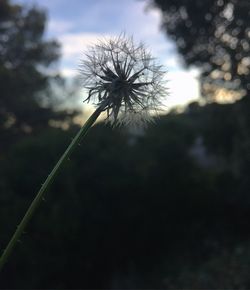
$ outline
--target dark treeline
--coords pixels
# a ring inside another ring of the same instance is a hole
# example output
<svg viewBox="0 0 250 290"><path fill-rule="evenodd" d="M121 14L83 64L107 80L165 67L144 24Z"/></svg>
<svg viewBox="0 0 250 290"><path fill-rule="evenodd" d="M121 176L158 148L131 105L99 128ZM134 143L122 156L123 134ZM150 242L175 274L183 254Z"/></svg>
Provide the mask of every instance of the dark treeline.
<svg viewBox="0 0 250 290"><path fill-rule="evenodd" d="M132 132L124 128L112 128L100 123L93 128L60 173L0 276L1 289L18 288L93 288L97 289L110 288L189 288L194 289L249 288L250 233L249 229L250 215L250 165L250 99L247 93L244 98L232 104L207 103L204 107L196 103L190 104L183 113L172 112L159 118L145 130ZM55 42L45 42L43 37L45 14L37 8L30 10L2 1L0 20L1 37L0 46L6 46L6 54L0 57L1 108L0 113L1 124L0 129L0 247L3 249L39 187L78 129L72 122L73 113L53 111L53 98L46 100L46 106L37 95L44 91L49 91L50 78L39 71L32 73L46 56L37 57L47 44L54 51L53 58L42 63L47 67L57 59L57 46ZM24 43L32 39L36 42L32 45L22 45L24 56L31 57L30 48L38 47L37 42L41 44L39 50L35 51L26 71L12 63L19 53L7 54L17 40L17 34ZM51 126L49 120L68 123L69 129L65 130ZM34 76L37 82L43 81L41 85L29 86ZM17 33L10 42L6 41L13 33ZM11 21L17 21L11 26L5 25ZM11 27L13 31L5 31ZM22 39L27 34L27 40ZM15 78L20 75L23 79ZM30 28L34 34L32 38Z"/></svg>

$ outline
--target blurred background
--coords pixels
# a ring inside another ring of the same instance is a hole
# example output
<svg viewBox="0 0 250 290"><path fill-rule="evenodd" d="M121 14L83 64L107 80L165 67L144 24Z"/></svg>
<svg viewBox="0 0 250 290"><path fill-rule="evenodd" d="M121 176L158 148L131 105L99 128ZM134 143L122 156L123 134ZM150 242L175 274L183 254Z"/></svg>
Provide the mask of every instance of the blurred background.
<svg viewBox="0 0 250 290"><path fill-rule="evenodd" d="M94 108L81 102L84 97L76 70L87 46L96 43L97 38L114 36L123 31L134 35L135 40L145 42L152 52L168 70L167 79L170 95L166 97L166 111L145 130L133 131L123 128L111 128L100 121L92 129L58 176L1 274L1 288L41 288L136 289L141 288L168 289L187 288L191 289L250 288L250 85L249 81L250 57L250 2L246 0L130 0L126 1L104 0L73 0L69 3L65 0L0 0L0 249L3 250L41 184L72 138Z"/></svg>

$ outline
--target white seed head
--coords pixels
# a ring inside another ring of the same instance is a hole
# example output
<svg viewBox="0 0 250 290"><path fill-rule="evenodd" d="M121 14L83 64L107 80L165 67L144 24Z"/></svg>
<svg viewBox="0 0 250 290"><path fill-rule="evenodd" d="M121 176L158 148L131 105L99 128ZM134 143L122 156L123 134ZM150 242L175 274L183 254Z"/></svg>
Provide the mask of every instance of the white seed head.
<svg viewBox="0 0 250 290"><path fill-rule="evenodd" d="M103 110L107 112L107 120L114 124L123 124L130 125L135 122L140 125L150 120L152 111L157 113L161 107L163 98L167 95L167 91L165 87L163 78L166 72L163 67L157 64L143 44L135 45L132 37L127 37L123 34L118 37L101 41L96 45L91 47L85 58L81 64L80 70L83 83L88 95L85 101L92 101L99 106L103 106Z"/></svg>

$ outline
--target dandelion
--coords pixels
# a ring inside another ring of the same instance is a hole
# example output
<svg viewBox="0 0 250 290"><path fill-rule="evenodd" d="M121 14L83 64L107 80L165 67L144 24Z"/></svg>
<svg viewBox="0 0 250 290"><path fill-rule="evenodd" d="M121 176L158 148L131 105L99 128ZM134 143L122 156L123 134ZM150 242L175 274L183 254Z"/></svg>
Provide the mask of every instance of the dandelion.
<svg viewBox="0 0 250 290"><path fill-rule="evenodd" d="M79 131L50 173L38 192L9 242L0 259L0 270L2 269L29 222L42 200L49 187L53 182L58 172L69 158L71 154L101 113L105 111L107 115L107 120L114 124L127 124L125 125L144 124L151 119L150 112L157 112L160 108L162 98L166 95L166 91L163 82L164 71L162 66L156 64L155 60L147 50L143 44L135 45L133 41L132 37L128 38L123 35L116 38L104 41L91 48L81 66L81 72L84 86L87 91L87 96L86 101L93 101L97 107L94 112Z"/></svg>
<svg viewBox="0 0 250 290"><path fill-rule="evenodd" d="M135 45L132 37L128 37L123 35L107 40L101 41L90 49L81 65L80 70L84 86L87 91L87 96L86 101L92 101L99 107L100 105L107 114L107 120L114 124L119 123L129 125L135 122L139 124L151 120L151 112L158 112L162 104L162 100L166 95L166 90L163 79L165 72L162 66L158 65L143 44Z"/></svg>

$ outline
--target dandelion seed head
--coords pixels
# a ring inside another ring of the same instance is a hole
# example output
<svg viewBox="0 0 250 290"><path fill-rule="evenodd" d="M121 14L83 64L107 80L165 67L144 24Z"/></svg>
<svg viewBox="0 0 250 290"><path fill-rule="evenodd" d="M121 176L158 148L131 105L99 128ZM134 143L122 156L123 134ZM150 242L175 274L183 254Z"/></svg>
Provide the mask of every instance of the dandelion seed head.
<svg viewBox="0 0 250 290"><path fill-rule="evenodd" d="M80 68L80 72L84 87L87 91L87 96L86 101L91 102L99 106L102 106L107 115L107 120L114 124L123 124L130 125L135 123L139 125L150 121L152 111L157 113L162 106L162 100L167 96L167 91L164 85L164 76L166 72L161 65L158 65L150 53L142 43L136 45L131 37L127 37L123 34L118 37L101 41L96 45L91 47L85 58L82 62Z"/></svg>

